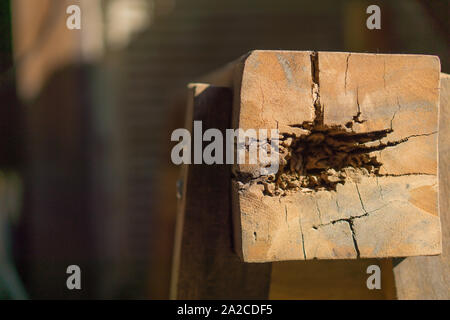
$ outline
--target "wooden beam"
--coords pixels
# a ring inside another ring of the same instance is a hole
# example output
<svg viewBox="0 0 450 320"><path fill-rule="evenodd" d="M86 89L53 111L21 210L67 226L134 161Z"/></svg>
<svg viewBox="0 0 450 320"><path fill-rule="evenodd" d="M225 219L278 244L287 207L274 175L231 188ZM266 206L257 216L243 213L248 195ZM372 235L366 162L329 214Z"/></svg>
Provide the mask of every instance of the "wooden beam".
<svg viewBox="0 0 450 320"><path fill-rule="evenodd" d="M448 137L450 136L450 75L446 74L441 74L440 106L439 127L439 197L440 215L442 226L442 234L443 250L442 255L430 257L410 257L397 262L397 264L394 268L395 281L397 290L397 295L399 299L450 299L450 200L449 196L450 192L450 141Z"/></svg>
<svg viewBox="0 0 450 320"><path fill-rule="evenodd" d="M360 259L358 260L319 260L297 261L285 261L272 263L271 285L269 299L316 300L330 299L347 300L368 300L395 299L395 288L392 269L392 259ZM370 290L367 286L367 268L371 265L376 265L380 267L381 279L381 288L378 290Z"/></svg>
<svg viewBox="0 0 450 320"><path fill-rule="evenodd" d="M260 161L255 164L237 164L233 166L232 190L235 245L238 254L247 262L263 262L287 260L376 258L439 254L441 250L440 222L437 207L437 131L440 63L438 58L433 56L344 53L329 52L253 51L240 59L221 76L215 74L214 79L231 83L234 93L232 128L251 129L278 129L281 135L270 139L280 141L279 153L280 169L274 176L261 173L266 164ZM257 141L257 151L264 145L264 141ZM249 159L249 143L245 158Z"/></svg>
<svg viewBox="0 0 450 320"><path fill-rule="evenodd" d="M223 165L186 165L182 168L179 209L177 216L176 234L171 289L171 299L267 299L269 294L271 264L249 264L242 262L233 250L230 198L231 183L229 166ZM230 122L232 103L232 95L230 89L198 84L194 84L189 87L188 110L186 119L186 127L191 129L193 120L202 120L203 130L210 128L217 128L223 131L230 126Z"/></svg>

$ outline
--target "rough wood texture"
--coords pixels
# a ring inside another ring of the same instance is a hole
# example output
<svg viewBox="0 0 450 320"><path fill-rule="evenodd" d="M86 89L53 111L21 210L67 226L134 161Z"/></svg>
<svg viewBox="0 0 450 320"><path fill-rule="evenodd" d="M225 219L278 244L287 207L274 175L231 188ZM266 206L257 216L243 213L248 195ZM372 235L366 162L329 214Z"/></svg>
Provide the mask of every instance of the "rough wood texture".
<svg viewBox="0 0 450 320"><path fill-rule="evenodd" d="M437 207L437 132L440 62L435 56L368 54L323 52L255 51L244 57L236 64L233 83L235 91L232 124L234 128L251 129L280 129L280 169L276 175L266 176L259 174L263 164L238 164L233 167L232 197L236 250L246 262L262 262L286 260L372 258L439 254L441 250L440 222Z"/></svg>
<svg viewBox="0 0 450 320"><path fill-rule="evenodd" d="M271 264L244 264L233 251L232 244L232 234L230 198L230 167L225 165L189 165L182 169L182 180L184 184L177 217L176 238L171 287L171 298L176 299L267 299L269 292ZM203 129L216 128L223 130L230 126L230 122L232 103L232 95L230 89L197 84L190 87L190 95L188 101L187 128L192 127L192 120L202 120Z"/></svg>
<svg viewBox="0 0 450 320"><path fill-rule="evenodd" d="M442 239L443 244L442 255L431 257L412 257L404 259L395 266L394 271L398 299L450 299L450 200L449 196L450 188L450 142L449 138L450 134L450 76L446 74L441 74L441 79L439 129L439 195L440 217L442 225Z"/></svg>

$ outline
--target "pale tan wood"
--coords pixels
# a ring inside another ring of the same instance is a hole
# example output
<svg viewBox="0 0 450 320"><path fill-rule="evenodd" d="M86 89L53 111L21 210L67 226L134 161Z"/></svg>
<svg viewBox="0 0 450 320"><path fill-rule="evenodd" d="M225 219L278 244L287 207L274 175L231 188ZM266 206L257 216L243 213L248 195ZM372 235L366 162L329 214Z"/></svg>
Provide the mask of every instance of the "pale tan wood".
<svg viewBox="0 0 450 320"><path fill-rule="evenodd" d="M392 271L392 264L391 259L363 259L359 260L330 260L290 261L276 262L272 263L271 285L269 299L293 299L297 300L330 299L349 300L347 299L368 300L395 299L395 289ZM381 289L371 290L368 289L366 283L368 276L367 267L371 265L376 265L380 267L381 275Z"/></svg>
<svg viewBox="0 0 450 320"><path fill-rule="evenodd" d="M449 195L450 189L450 94L450 75L441 73L440 107L439 116L439 197L440 216L442 225L442 238L443 246L441 256L425 257L411 257L399 262L394 268L395 280L398 299L450 299L450 199Z"/></svg>
<svg viewBox="0 0 450 320"><path fill-rule="evenodd" d="M247 262L262 262L286 260L373 258L440 254L441 250L440 222L437 207L437 122L440 62L435 56L362 54L357 53L273 51L253 51L235 63L233 79L234 99L232 127L246 129L279 129L281 134L280 164L286 168L272 178L260 175L261 164L235 164L232 190L235 246L239 255ZM314 150L314 153L294 152L292 146ZM226 78L215 75L215 79L231 79L229 66ZM332 152L322 148L326 144Z"/></svg>

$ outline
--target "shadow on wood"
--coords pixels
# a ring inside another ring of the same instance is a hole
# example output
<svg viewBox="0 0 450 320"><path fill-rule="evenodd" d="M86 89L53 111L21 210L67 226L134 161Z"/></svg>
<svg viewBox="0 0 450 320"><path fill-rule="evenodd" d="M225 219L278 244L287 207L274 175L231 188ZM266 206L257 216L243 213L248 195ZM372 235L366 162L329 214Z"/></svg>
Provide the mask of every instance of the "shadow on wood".
<svg viewBox="0 0 450 320"><path fill-rule="evenodd" d="M233 251L230 190L231 175L230 166L217 164L211 165L202 164L185 167L181 178L184 184L183 192L177 219L174 262L171 295L171 299L267 299L269 294L271 263L259 264L243 263ZM204 131L210 128L217 128L224 132L230 125L232 101L231 89L201 85L194 85L190 88L193 101L193 119L188 109L187 122L188 127L192 126L190 119L202 121Z"/></svg>

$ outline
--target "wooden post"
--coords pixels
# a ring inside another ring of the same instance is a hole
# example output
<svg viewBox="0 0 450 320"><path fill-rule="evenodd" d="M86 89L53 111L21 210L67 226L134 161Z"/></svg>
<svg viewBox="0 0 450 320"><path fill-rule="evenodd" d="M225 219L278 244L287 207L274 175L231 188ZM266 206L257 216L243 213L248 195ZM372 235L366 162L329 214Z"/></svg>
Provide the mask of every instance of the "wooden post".
<svg viewBox="0 0 450 320"><path fill-rule="evenodd" d="M174 260L172 273L171 294L171 299L268 299L269 292L271 264L250 264L242 262L233 250L231 217L230 184L230 167L225 165L203 165L187 165L182 168L179 207L177 218ZM217 128L223 131L229 127L232 103L231 89L197 84L189 87L188 107L186 127L191 128L193 119L202 121L203 130L210 128Z"/></svg>

